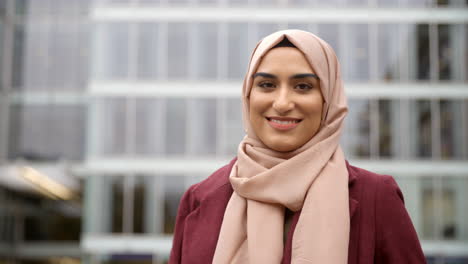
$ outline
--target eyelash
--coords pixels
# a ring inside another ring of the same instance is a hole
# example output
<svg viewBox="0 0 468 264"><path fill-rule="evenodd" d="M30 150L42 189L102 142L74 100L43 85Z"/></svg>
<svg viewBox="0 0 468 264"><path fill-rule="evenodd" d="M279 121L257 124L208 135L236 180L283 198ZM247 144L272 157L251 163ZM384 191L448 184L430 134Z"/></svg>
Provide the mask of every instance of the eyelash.
<svg viewBox="0 0 468 264"><path fill-rule="evenodd" d="M314 88L313 85L306 83L298 83L294 88L302 92L310 91L310 90ZM259 87L265 89L270 89L274 88L274 84L272 82L266 81L264 82L260 82L256 85ZM297 88L299 86L305 86L305 89Z"/></svg>

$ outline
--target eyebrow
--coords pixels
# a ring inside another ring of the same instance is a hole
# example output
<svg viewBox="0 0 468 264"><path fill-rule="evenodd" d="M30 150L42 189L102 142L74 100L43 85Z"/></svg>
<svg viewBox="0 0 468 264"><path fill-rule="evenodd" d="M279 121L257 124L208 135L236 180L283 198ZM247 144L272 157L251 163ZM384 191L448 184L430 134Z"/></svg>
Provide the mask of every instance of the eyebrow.
<svg viewBox="0 0 468 264"><path fill-rule="evenodd" d="M315 74L311 73L299 73L301 74L296 74L290 77L290 79L299 79L311 77L318 79L320 78ZM260 76L266 78L276 79L278 78L276 75L268 73L260 72L258 72L253 75L253 78L259 77Z"/></svg>

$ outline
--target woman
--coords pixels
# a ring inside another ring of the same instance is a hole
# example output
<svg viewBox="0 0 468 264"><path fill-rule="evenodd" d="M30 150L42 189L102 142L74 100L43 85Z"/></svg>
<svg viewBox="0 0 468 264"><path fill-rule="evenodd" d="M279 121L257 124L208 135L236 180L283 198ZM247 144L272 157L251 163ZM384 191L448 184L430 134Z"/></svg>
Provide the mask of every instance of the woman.
<svg viewBox="0 0 468 264"><path fill-rule="evenodd" d="M173 245L169 263L333 263L426 263L412 223L404 207L402 194L393 178L389 176L375 174L348 164L338 143L347 111L347 105L337 59L333 50L327 43L310 33L298 30L286 30L271 34L258 43L252 55L243 86L243 115L246 134L238 149L237 158L205 180L192 186L182 197L176 222Z"/></svg>

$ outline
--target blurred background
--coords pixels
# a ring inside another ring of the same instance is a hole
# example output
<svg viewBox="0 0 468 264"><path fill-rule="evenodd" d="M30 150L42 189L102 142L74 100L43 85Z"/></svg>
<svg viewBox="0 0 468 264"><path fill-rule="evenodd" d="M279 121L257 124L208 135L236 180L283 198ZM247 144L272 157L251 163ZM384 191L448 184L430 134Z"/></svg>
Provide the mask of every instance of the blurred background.
<svg viewBox="0 0 468 264"><path fill-rule="evenodd" d="M291 28L305 29L319 35L333 46L340 58L350 110L342 142L347 157L352 164L380 173L392 174L401 186L406 203L429 263L468 263L468 0L95 0L0 0L0 263L164 263L168 257L179 199L188 186L205 178L236 155L236 148L243 135L240 102L241 84L251 50L259 39L276 30Z"/></svg>

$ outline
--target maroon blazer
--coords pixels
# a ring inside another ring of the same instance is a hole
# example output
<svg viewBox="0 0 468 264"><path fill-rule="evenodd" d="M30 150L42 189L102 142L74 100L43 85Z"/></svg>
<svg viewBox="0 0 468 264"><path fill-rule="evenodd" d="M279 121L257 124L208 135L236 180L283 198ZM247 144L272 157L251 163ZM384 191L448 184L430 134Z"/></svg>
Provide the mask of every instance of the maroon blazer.
<svg viewBox="0 0 468 264"><path fill-rule="evenodd" d="M426 263L418 238L409 216L405 208L402 194L395 180L390 176L376 174L347 164L349 175L349 202L351 222L348 260L348 264L369 264L373 263L412 264ZM205 180L190 187L181 198L177 216L172 249L169 261L170 264L185 263L207 264L212 262L225 210L233 190L228 179L230 172L235 160L218 170ZM284 249L282 264L291 263L291 254L292 238L297 221L300 215L300 211L294 213Z"/></svg>

